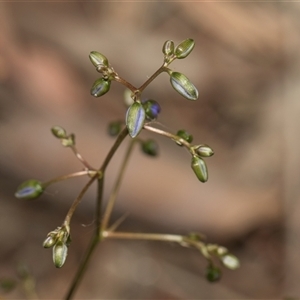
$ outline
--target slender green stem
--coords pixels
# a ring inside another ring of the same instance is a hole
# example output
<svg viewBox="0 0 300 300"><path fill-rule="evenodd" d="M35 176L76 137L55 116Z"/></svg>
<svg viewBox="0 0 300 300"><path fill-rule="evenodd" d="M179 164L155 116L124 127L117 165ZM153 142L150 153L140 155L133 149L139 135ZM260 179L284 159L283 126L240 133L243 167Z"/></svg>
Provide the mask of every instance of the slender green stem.
<svg viewBox="0 0 300 300"><path fill-rule="evenodd" d="M64 221L65 224L69 225L72 217L77 207L80 203L84 195L89 188L96 179L98 176L98 174L97 174L91 178L84 187L79 194L72 204L68 212Z"/></svg>
<svg viewBox="0 0 300 300"><path fill-rule="evenodd" d="M125 86L133 92L134 92L138 89L135 87L127 81L118 75L117 74L114 76L114 80L120 83Z"/></svg>
<svg viewBox="0 0 300 300"><path fill-rule="evenodd" d="M184 242L184 236L179 235L167 234L147 233L140 233L124 232L120 232L104 231L102 234L104 238L119 239L143 240L163 241L168 242L175 242L180 243Z"/></svg>
<svg viewBox="0 0 300 300"><path fill-rule="evenodd" d="M140 88L137 89L140 91L140 94L159 74L167 70L167 69L164 64L149 78L148 79L148 80L144 82Z"/></svg>
<svg viewBox="0 0 300 300"><path fill-rule="evenodd" d="M98 241L98 236L95 234L93 237L89 246L82 261L70 286L70 288L67 293L67 294L64 299L67 300L73 299L72 298L84 274L89 262L92 255L94 251L95 250L99 240Z"/></svg>
<svg viewBox="0 0 300 300"><path fill-rule="evenodd" d="M72 178L86 175L90 175L92 176L96 174L97 172L98 171L85 170L83 171L81 171L73 173L66 175L65 175L55 178L43 183L43 188L45 188L54 183L58 182Z"/></svg>
<svg viewBox="0 0 300 300"><path fill-rule="evenodd" d="M103 163L99 170L100 171L103 173L105 172L106 168L108 165L113 156L120 145L125 138L128 134L128 131L126 126L120 133L117 138L117 139L114 144L110 150Z"/></svg>
<svg viewBox="0 0 300 300"><path fill-rule="evenodd" d="M187 142L187 141L182 138L181 138L178 136L165 131L145 124L143 127L143 128L147 130L158 134L169 138L185 146L190 152L192 151L191 144Z"/></svg>
<svg viewBox="0 0 300 300"><path fill-rule="evenodd" d="M112 213L121 184L127 164L128 164L129 158L136 140L131 140L131 142L129 145L124 157L119 173L112 191L109 198L104 214L102 219L101 230L102 231L106 230L107 227L109 222L110 217Z"/></svg>
<svg viewBox="0 0 300 300"><path fill-rule="evenodd" d="M73 145L69 148L71 148L73 152L81 163L88 169L91 170L95 169L89 165L89 164L78 151L75 145Z"/></svg>
<svg viewBox="0 0 300 300"><path fill-rule="evenodd" d="M98 180L97 185L98 183L97 190L96 209L96 229L95 227L96 234L99 238L101 234L101 222L102 208L102 204L104 185L104 174L102 178L98 178Z"/></svg>

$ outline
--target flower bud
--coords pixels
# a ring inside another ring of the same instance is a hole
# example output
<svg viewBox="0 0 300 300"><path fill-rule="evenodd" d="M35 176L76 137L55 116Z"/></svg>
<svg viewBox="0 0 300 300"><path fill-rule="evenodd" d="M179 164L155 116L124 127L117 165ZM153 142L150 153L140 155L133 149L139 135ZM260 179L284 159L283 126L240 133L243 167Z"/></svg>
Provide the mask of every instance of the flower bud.
<svg viewBox="0 0 300 300"><path fill-rule="evenodd" d="M102 77L102 78L97 79L94 83L90 91L91 95L96 96L94 97L99 97L105 94L109 91L111 83L111 81L109 80L107 80Z"/></svg>
<svg viewBox="0 0 300 300"><path fill-rule="evenodd" d="M219 280L220 280L222 274L220 268L217 267L211 264L209 264L206 270L206 279L211 282L215 282Z"/></svg>
<svg viewBox="0 0 300 300"><path fill-rule="evenodd" d="M19 186L15 194L15 197L21 199L32 199L36 198L42 194L44 190L41 182L37 180L32 179L24 182Z"/></svg>
<svg viewBox="0 0 300 300"><path fill-rule="evenodd" d="M64 147L70 147L75 145L75 136L74 134L70 134L68 137L61 139L61 142Z"/></svg>
<svg viewBox="0 0 300 300"><path fill-rule="evenodd" d="M122 122L120 121L116 121L109 123L108 128L108 134L111 136L116 136L121 132L122 126Z"/></svg>
<svg viewBox="0 0 300 300"><path fill-rule="evenodd" d="M145 116L145 111L142 104L139 102L134 102L128 109L126 115L126 124L129 134L132 138L134 138L139 134L143 127L146 115Z"/></svg>
<svg viewBox="0 0 300 300"><path fill-rule="evenodd" d="M231 254L227 254L221 257L221 258L223 265L229 269L234 270L240 267L240 265L239 261L237 257Z"/></svg>
<svg viewBox="0 0 300 300"><path fill-rule="evenodd" d="M208 180L208 171L204 160L199 157L195 155L192 158L191 166L194 172L199 180L204 183L205 182Z"/></svg>
<svg viewBox="0 0 300 300"><path fill-rule="evenodd" d="M167 56L169 56L173 54L174 52L174 42L171 40L167 40L164 44L162 50L163 54Z"/></svg>
<svg viewBox="0 0 300 300"><path fill-rule="evenodd" d="M161 108L158 102L154 100L150 99L146 101L143 104L144 109L146 114L146 118L150 120L156 119L161 110Z"/></svg>
<svg viewBox="0 0 300 300"><path fill-rule="evenodd" d="M191 143L193 140L193 136L186 131L187 130L179 130L176 135L180 137L189 143ZM179 142L176 143L181 146L183 145Z"/></svg>
<svg viewBox="0 0 300 300"><path fill-rule="evenodd" d="M62 138L66 138L67 136L66 130L63 128L59 126L55 126L51 128L51 131L54 136L61 139Z"/></svg>
<svg viewBox="0 0 300 300"><path fill-rule="evenodd" d="M57 239L56 236L52 236L50 235L44 240L43 245L44 248L49 248L55 245Z"/></svg>
<svg viewBox="0 0 300 300"><path fill-rule="evenodd" d="M60 268L64 265L65 262L67 257L68 249L65 243L64 243L60 241L58 242L57 242L53 248L53 262L55 266L55 267Z"/></svg>
<svg viewBox="0 0 300 300"><path fill-rule="evenodd" d="M96 51L91 51L93 52L90 52L89 56L90 60L95 67L97 67L99 65L103 65L107 67L108 65L108 61L106 57L102 54Z"/></svg>
<svg viewBox="0 0 300 300"><path fill-rule="evenodd" d="M195 45L195 43L193 39L187 39L183 41L175 48L175 54L178 59L182 59L188 56L192 51Z"/></svg>
<svg viewBox="0 0 300 300"><path fill-rule="evenodd" d="M196 146L194 148L199 156L205 157L209 157L213 155L214 153L214 151L207 145L204 144Z"/></svg>
<svg viewBox="0 0 300 300"><path fill-rule="evenodd" d="M186 76L181 73L177 72L172 72L170 76L170 81L173 88L180 94L184 97L189 100L197 100L198 96L198 92L196 88L189 80Z"/></svg>
<svg viewBox="0 0 300 300"><path fill-rule="evenodd" d="M149 140L142 142L141 147L143 152L148 155L153 157L158 155L158 143L157 145L156 141L149 139Z"/></svg>

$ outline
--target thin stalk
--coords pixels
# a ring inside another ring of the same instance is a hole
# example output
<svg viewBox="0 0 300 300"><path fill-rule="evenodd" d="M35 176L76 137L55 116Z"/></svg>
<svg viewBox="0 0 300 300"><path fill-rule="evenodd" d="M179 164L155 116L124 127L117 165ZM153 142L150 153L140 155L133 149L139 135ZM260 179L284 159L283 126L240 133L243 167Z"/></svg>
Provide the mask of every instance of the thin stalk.
<svg viewBox="0 0 300 300"><path fill-rule="evenodd" d="M104 185L104 174L102 178L98 178L97 186L97 190L96 209L96 229L95 227L96 234L99 238L100 237L101 229L101 222L102 208L102 204Z"/></svg>
<svg viewBox="0 0 300 300"><path fill-rule="evenodd" d="M191 152L191 144L187 142L187 141L182 138L181 138L178 136L165 131L145 124L143 127L143 128L147 130L158 134L169 138L175 141L176 142L178 142L183 145Z"/></svg>
<svg viewBox="0 0 300 300"><path fill-rule="evenodd" d="M140 88L137 89L140 91L140 94L159 74L167 70L167 67L166 69L165 64L164 64L149 78L148 79L148 80L144 82Z"/></svg>
<svg viewBox="0 0 300 300"><path fill-rule="evenodd" d="M132 152L133 147L135 144L136 140L131 140L131 142L128 147L121 165L119 173L112 191L109 198L104 214L102 219L101 230L102 231L106 230L107 226L108 226L109 220L113 210L119 190L120 190L121 183L124 176L124 173L128 163L130 155Z"/></svg>
<svg viewBox="0 0 300 300"><path fill-rule="evenodd" d="M58 182L72 178L87 175L96 175L94 174L98 172L97 171L85 170L83 171L81 171L73 173L66 175L60 176L43 183L43 187L45 188L54 183Z"/></svg>
<svg viewBox="0 0 300 300"><path fill-rule="evenodd" d="M106 168L113 156L116 151L124 139L128 134L128 131L126 126L120 133L117 138L117 141L116 139L115 143L110 150L103 163L99 170L100 171L103 173L105 172Z"/></svg>
<svg viewBox="0 0 300 300"><path fill-rule="evenodd" d="M76 290L84 274L89 262L92 255L94 251L95 250L99 240L97 235L94 235L93 239L92 239L90 244L80 265L73 280L67 293L67 294L64 299L66 300L70 300L73 297Z"/></svg>
<svg viewBox="0 0 300 300"><path fill-rule="evenodd" d="M89 165L89 164L78 151L76 147L76 145L75 147L74 145L70 147L71 149L78 159L87 169L91 170L95 169Z"/></svg>
<svg viewBox="0 0 300 300"><path fill-rule="evenodd" d="M114 80L122 84L132 91L133 92L134 92L138 89L135 87L127 81L118 75L115 75L114 78Z"/></svg>
<svg viewBox="0 0 300 300"><path fill-rule="evenodd" d="M167 234L147 233L140 233L124 232L120 232L104 231L102 234L104 238L117 239L122 239L143 240L148 240L159 241L172 242L183 243L185 240L184 236L180 235Z"/></svg>

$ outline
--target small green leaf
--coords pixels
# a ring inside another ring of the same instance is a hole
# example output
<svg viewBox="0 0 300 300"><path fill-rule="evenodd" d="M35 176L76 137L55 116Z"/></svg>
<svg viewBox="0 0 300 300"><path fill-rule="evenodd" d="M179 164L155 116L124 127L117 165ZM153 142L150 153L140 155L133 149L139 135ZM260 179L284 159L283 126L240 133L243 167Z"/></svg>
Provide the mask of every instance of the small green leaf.
<svg viewBox="0 0 300 300"><path fill-rule="evenodd" d="M111 82L110 80L107 80L102 77L102 78L97 79L94 83L92 87L90 92L92 96L98 97L102 96L108 92L110 88Z"/></svg>
<svg viewBox="0 0 300 300"><path fill-rule="evenodd" d="M51 131L54 136L60 139L62 138L66 138L67 136L66 130L60 126L55 126L51 128Z"/></svg>
<svg viewBox="0 0 300 300"><path fill-rule="evenodd" d="M129 134L132 138L134 138L139 134L143 127L146 115L143 106L140 102L134 102L128 109L126 115L126 124Z"/></svg>
<svg viewBox="0 0 300 300"><path fill-rule="evenodd" d="M102 54L96 51L91 51L93 52L90 52L89 56L90 60L95 67L97 67L99 65L103 65L107 67L108 65L108 61L106 57Z"/></svg>
<svg viewBox="0 0 300 300"><path fill-rule="evenodd" d="M144 141L141 144L142 151L146 154L154 157L158 155L158 146L157 142L151 139Z"/></svg>
<svg viewBox="0 0 300 300"><path fill-rule="evenodd" d="M208 171L204 160L199 157L195 155L192 158L191 166L194 172L199 180L204 183L205 182L208 180Z"/></svg>
<svg viewBox="0 0 300 300"><path fill-rule="evenodd" d="M66 260L68 251L68 248L65 243L58 241L53 248L53 262L55 266L55 267L60 268L63 266Z"/></svg>
<svg viewBox="0 0 300 300"><path fill-rule="evenodd" d="M195 43L193 39L187 39L183 41L175 48L175 54L178 59L182 59L188 56L192 51L195 45Z"/></svg>
<svg viewBox="0 0 300 300"><path fill-rule="evenodd" d="M21 199L33 199L38 197L42 194L44 190L41 182L37 180L32 179L24 182L18 187L16 193L15 192L15 197Z"/></svg>
<svg viewBox="0 0 300 300"><path fill-rule="evenodd" d="M174 52L174 42L171 40L167 40L164 44L162 50L163 54L166 54L164 55L169 56L173 54Z"/></svg>
<svg viewBox="0 0 300 300"><path fill-rule="evenodd" d="M172 72L170 76L170 81L173 88L180 94L184 97L189 100L197 100L198 96L198 91L195 86L191 83L187 77L181 73L177 72Z"/></svg>

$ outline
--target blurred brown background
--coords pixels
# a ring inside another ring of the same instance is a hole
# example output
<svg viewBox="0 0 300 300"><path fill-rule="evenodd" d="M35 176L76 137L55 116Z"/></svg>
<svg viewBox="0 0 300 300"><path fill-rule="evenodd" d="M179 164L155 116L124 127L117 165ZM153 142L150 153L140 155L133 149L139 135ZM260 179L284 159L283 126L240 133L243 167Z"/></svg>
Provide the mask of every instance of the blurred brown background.
<svg viewBox="0 0 300 300"><path fill-rule="evenodd" d="M88 242L93 226L95 188L87 194L75 215L72 225L72 243L66 265L60 270L54 269L50 250L44 250L41 245L48 232L61 224L69 206L87 179L74 179L51 187L38 201L26 202L15 199L13 195L20 182L33 177L45 181L57 176L77 171L83 168L69 150L63 148L50 132L52 125L59 125L76 134L78 148L92 165L99 166L113 142L106 134L107 121L124 118L123 87L113 82L110 93L99 99L91 97L88 91L98 75L88 58L89 51L95 50L105 54L117 72L136 86L142 84L162 63L161 45L169 38L176 43L192 37L197 45L189 58L171 64L171 68L187 75L199 90L198 102L190 102L180 97L170 86L168 76L162 74L145 91L142 96L160 101L162 109L159 119L172 133L183 128L193 133L195 142L209 144L214 150L216 155L207 160L210 178L204 185L198 182L190 167L190 157L184 150L165 138L156 137L160 144L160 156L156 159L146 158L136 148L123 185L114 218L128 212L129 216L121 226L121 230L164 232L185 234L191 231L203 232L210 242L223 244L241 259L242 266L236 272L225 270L222 281L211 285L204 279L205 261L197 252L179 246L150 242L108 241L99 248L76 297L86 299L267 299L300 296L299 279L299 142L298 133L300 112L299 97L299 3L202 2L90 2L32 3L20 2L0 3L0 134L1 138L0 157L0 239L0 277L16 277L18 263L26 264L37 281L37 293L41 299L57 299L62 297ZM111 187L123 152L123 146L108 171L106 195ZM1 294L4 299L25 298L23 291L18 289L9 294ZM154 137L145 131L143 137Z"/></svg>

